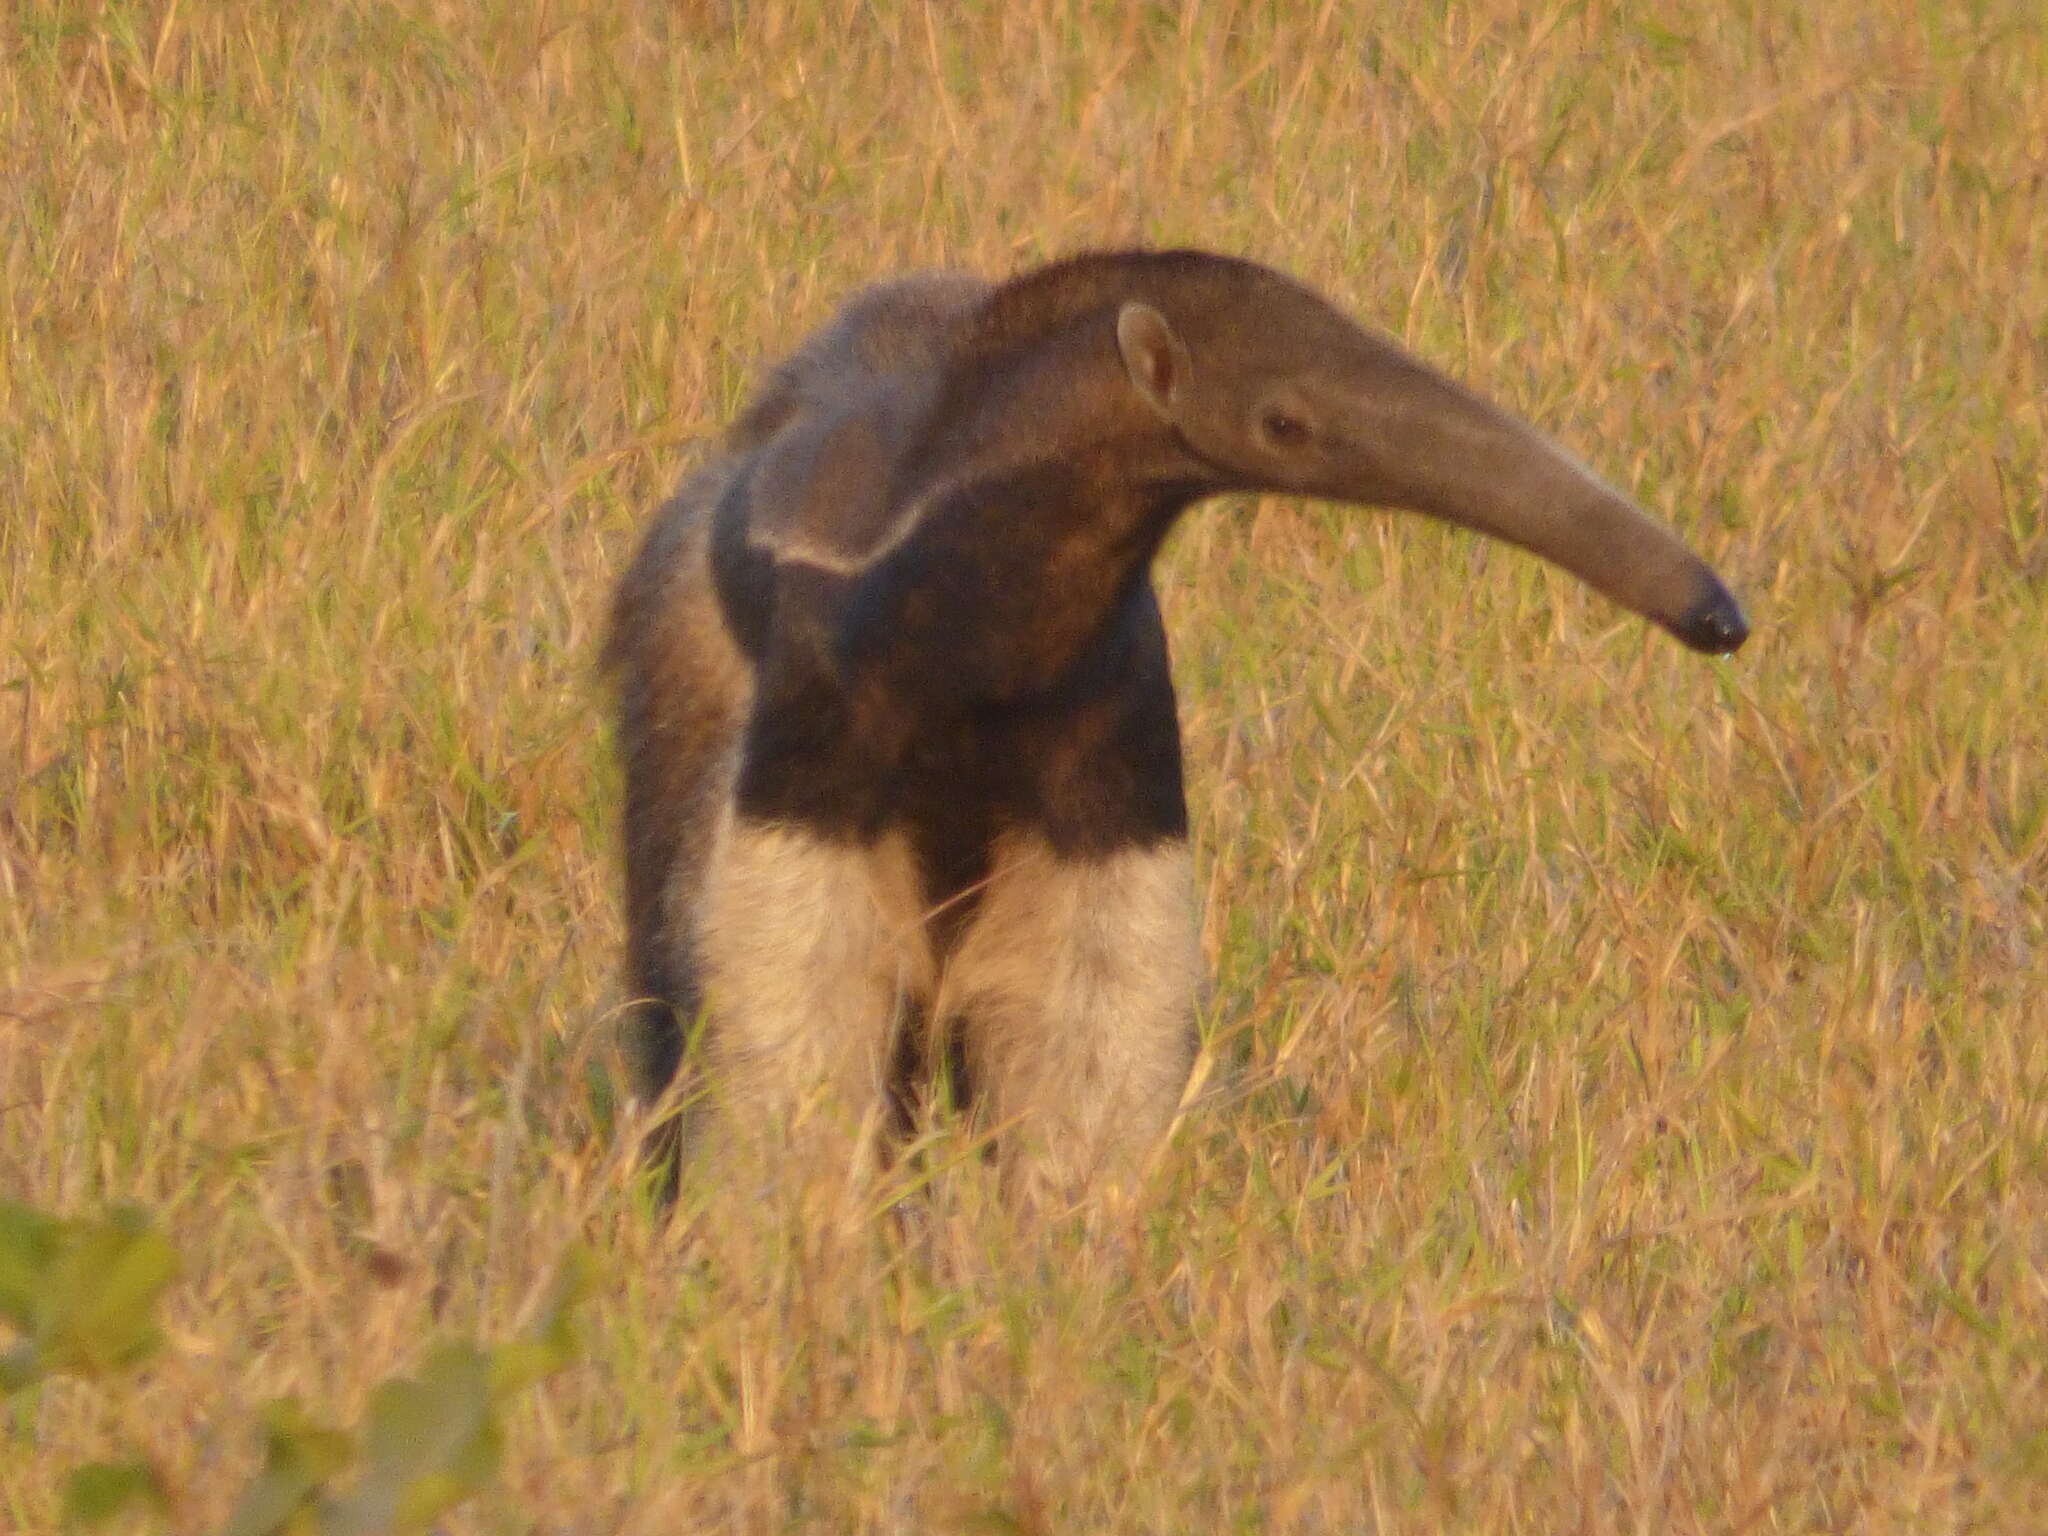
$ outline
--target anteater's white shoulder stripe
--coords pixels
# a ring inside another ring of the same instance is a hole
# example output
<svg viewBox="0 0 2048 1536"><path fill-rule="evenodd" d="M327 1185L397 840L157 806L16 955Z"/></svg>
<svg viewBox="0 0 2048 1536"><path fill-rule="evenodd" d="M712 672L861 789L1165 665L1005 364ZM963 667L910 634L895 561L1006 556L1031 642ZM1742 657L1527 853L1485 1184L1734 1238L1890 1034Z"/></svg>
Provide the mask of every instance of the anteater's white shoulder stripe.
<svg viewBox="0 0 2048 1536"><path fill-rule="evenodd" d="M915 533L930 512L973 482L967 479L946 481L919 494L870 541L858 550L814 539L812 530L804 526L750 529L748 542L780 563L799 564L847 578L856 577L875 567Z"/></svg>

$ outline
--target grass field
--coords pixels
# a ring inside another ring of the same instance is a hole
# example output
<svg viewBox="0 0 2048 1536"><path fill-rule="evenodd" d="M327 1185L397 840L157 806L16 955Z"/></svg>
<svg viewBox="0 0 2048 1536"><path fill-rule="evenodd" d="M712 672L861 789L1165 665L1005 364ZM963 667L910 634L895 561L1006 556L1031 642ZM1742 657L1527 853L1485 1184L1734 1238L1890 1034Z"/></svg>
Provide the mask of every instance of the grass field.
<svg viewBox="0 0 2048 1536"><path fill-rule="evenodd" d="M1908 6L1118 3L326 5L184 3L8 7L0 41L0 1193L66 1214L140 1201L184 1254L161 1356L122 1389L59 1381L0 1410L0 1531L50 1529L65 1467L136 1446L176 1490L175 1530L216 1529L260 1458L260 1406L287 1393L337 1423L439 1338L516 1333L573 1243L598 1261L581 1360L510 1415L503 1478L447 1531L2032 1531L2048 1497L2048 24L2035 0ZM1001 272L1077 246L1194 242L1282 265L1543 425L1677 526L1744 593L1758 634L1734 662L1705 662L1530 559L1417 520L1280 501L1209 506L1175 536L1160 576L1181 682L1212 976L1204 1084L1136 1211L1019 1231L971 1167L938 1177L916 1222L820 1227L804 1190L740 1213L700 1200L665 1229L633 1195L608 1082L618 983L617 798L593 662L605 601L643 520L756 374L862 280L919 263Z"/></svg>

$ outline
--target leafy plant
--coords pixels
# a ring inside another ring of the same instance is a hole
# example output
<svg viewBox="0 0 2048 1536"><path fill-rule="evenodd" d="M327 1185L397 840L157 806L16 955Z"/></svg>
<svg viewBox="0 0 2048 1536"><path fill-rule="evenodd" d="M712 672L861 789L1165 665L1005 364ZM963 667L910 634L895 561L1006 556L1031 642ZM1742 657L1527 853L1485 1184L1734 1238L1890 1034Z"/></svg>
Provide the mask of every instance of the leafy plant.
<svg viewBox="0 0 2048 1536"><path fill-rule="evenodd" d="M177 1256L167 1240L149 1227L146 1215L134 1207L120 1207L103 1219L60 1220L19 1204L0 1201L0 1317L16 1331L17 1339L0 1357L0 1393L16 1393L57 1372L95 1377L131 1367L155 1352L162 1340L153 1320L155 1303L177 1273Z"/></svg>
<svg viewBox="0 0 2048 1536"><path fill-rule="evenodd" d="M493 1349L456 1341L431 1350L416 1376L390 1379L376 1389L358 1431L323 1427L293 1397L274 1401L263 1410L264 1465L238 1501L222 1536L281 1536L285 1533L352 1536L425 1531L443 1513L485 1488L496 1475L503 1447L502 1409L513 1397L570 1363L576 1353L572 1311L589 1289L590 1263L576 1250L565 1261L550 1300L528 1334ZM133 1368L161 1347L154 1308L179 1269L176 1252L139 1209L124 1206L102 1219L60 1219L16 1203L0 1203L0 1316L17 1336L0 1357L0 1392L19 1393L59 1373L101 1379ZM63 1519L72 1527L99 1526L128 1511L170 1512L170 1493L147 1460L134 1458L86 1464L70 1472L63 1486Z"/></svg>
<svg viewBox="0 0 2048 1536"><path fill-rule="evenodd" d="M500 1411L512 1397L570 1363L575 1353L571 1311L589 1288L589 1262L577 1251L565 1263L550 1303L528 1335L489 1351L467 1343L446 1343L429 1354L416 1377L388 1380L375 1391L358 1435L326 1428L313 1422L295 1399L282 1399L266 1408L266 1463L237 1506L222 1536L263 1536L304 1530L324 1536L357 1536L424 1531L444 1512L486 1487L497 1474L503 1439ZM352 1465L358 1474L346 1492L334 1492L335 1482Z"/></svg>

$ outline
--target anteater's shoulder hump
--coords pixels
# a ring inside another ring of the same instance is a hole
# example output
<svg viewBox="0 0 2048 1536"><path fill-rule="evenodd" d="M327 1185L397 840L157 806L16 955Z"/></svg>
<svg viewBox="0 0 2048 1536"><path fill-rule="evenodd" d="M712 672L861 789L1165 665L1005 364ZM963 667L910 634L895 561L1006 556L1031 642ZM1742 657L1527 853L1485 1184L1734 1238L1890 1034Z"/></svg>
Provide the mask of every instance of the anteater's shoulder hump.
<svg viewBox="0 0 2048 1536"><path fill-rule="evenodd" d="M845 407L890 376L938 372L954 346L964 324L992 290L986 280L953 270L915 273L870 285L850 298L825 325L771 372L749 406L728 432L726 445L737 452L755 448L804 416Z"/></svg>

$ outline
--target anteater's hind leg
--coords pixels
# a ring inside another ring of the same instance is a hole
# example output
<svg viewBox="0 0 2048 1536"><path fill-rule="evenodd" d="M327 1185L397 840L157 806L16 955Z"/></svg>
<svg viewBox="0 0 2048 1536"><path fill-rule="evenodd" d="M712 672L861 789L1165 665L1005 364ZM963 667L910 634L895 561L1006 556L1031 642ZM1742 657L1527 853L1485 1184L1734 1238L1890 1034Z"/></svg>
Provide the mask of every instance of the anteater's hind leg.
<svg viewBox="0 0 2048 1536"><path fill-rule="evenodd" d="M698 943L710 1016L709 1063L714 1110L732 1127L726 1145L779 1164L790 1157L817 1158L833 1176L873 1166L878 1138L890 1128L889 1075L900 1025L931 996L932 960L924 932L921 890L913 860L900 838L865 845L826 839L792 826L754 822L729 811L718 831L705 884Z"/></svg>
<svg viewBox="0 0 2048 1536"><path fill-rule="evenodd" d="M1191 1070L1196 1044L1193 1010L1198 967L1190 854L1185 840L1173 838L1091 859L1064 859L1039 842L1013 838L1001 842L975 917L948 965L940 1005L960 1030L979 1118L994 1131L1006 1180L1026 1193L1067 1194L1091 1184L1125 1182L1172 1119Z"/></svg>
<svg viewBox="0 0 2048 1536"><path fill-rule="evenodd" d="M703 998L696 928L700 893L721 805L728 803L737 762L737 737L752 702L751 670L726 625L711 582L709 548L713 512L733 472L729 464L715 464L691 478L659 513L616 594L604 660L617 690L617 737L625 777L624 852L631 1002L623 1022L623 1040L635 1099L649 1109L670 1093L680 1108L652 1130L647 1151L672 1191L698 1088L684 1048L698 1021ZM679 1071L692 1072L681 1089L671 1092Z"/></svg>
<svg viewBox="0 0 2048 1536"><path fill-rule="evenodd" d="M642 961L637 955L629 973L638 979L638 997L627 1007L622 1038L634 1099L643 1110L662 1103L684 1071L686 1048L699 1016L700 1004L693 984L679 978L658 956ZM699 1111L693 1076L684 1076L682 1088L672 1096L679 1101L648 1129L641 1151L647 1166L657 1170L662 1198L672 1200L677 1193L683 1156Z"/></svg>

